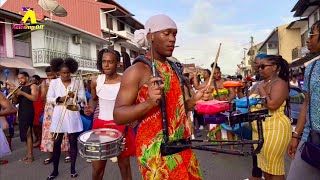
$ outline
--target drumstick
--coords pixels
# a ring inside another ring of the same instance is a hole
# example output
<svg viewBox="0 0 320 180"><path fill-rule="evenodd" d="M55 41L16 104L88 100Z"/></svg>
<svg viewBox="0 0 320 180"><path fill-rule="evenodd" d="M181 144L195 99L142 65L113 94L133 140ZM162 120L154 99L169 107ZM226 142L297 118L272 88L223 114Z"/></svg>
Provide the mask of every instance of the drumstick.
<svg viewBox="0 0 320 180"><path fill-rule="evenodd" d="M220 44L215 58L214 66L212 68L212 72L209 79L208 83L206 87L206 89L208 89L211 83L213 77L214 71L216 67L218 59L220 52L221 46L221 42Z"/></svg>

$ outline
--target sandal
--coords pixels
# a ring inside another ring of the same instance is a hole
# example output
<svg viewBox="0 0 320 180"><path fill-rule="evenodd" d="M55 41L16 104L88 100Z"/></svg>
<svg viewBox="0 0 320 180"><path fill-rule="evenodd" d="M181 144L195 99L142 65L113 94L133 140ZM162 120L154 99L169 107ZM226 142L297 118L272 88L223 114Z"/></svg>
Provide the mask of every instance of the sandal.
<svg viewBox="0 0 320 180"><path fill-rule="evenodd" d="M43 164L45 165L49 164L53 162L52 158L48 158L44 160Z"/></svg>
<svg viewBox="0 0 320 180"><path fill-rule="evenodd" d="M26 163L27 164L29 164L33 162L34 160L34 158L32 157L25 157L25 158L18 160L21 161L22 161Z"/></svg>
<svg viewBox="0 0 320 180"><path fill-rule="evenodd" d="M55 179L58 175L59 173L55 174L56 175L52 174L47 177L47 180L51 180Z"/></svg>
<svg viewBox="0 0 320 180"><path fill-rule="evenodd" d="M71 178L75 178L78 177L78 174L76 173L72 174L71 173Z"/></svg>
<svg viewBox="0 0 320 180"><path fill-rule="evenodd" d="M68 157L65 157L64 161L65 163L69 163L71 160L70 156L66 156Z"/></svg>

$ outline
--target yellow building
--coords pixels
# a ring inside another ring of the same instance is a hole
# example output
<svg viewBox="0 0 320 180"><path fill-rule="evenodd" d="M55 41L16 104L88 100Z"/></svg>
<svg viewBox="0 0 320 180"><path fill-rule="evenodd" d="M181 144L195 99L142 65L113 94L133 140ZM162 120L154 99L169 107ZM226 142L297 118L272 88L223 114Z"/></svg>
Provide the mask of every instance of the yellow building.
<svg viewBox="0 0 320 180"><path fill-rule="evenodd" d="M275 28L263 43L259 49L258 51L261 53L265 53L269 55L280 55L286 60L290 63L292 62L293 58L292 54L292 50L297 47L301 46L301 39L300 30L298 29L294 29L288 28L288 24L287 24Z"/></svg>

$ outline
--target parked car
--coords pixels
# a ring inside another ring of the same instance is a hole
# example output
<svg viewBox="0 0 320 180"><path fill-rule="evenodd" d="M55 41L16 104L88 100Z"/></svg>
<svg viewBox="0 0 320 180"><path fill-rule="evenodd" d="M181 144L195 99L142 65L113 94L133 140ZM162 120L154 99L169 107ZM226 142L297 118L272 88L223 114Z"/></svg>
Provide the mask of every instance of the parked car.
<svg viewBox="0 0 320 180"><path fill-rule="evenodd" d="M290 91L289 96L290 94L290 100L291 118L292 123L294 126L297 122L298 117L305 97L302 89L296 86L290 86Z"/></svg>

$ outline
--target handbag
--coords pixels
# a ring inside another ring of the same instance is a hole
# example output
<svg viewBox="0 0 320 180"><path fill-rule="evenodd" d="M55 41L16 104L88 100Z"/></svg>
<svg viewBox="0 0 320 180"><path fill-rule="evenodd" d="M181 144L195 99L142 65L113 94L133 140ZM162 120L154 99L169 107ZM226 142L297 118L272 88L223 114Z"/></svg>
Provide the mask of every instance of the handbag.
<svg viewBox="0 0 320 180"><path fill-rule="evenodd" d="M301 154L301 158L310 165L318 169L320 169L320 133L314 130L313 130L312 126L311 115L311 107L309 103L309 121L311 129L310 133L307 140L304 144L303 149ZM317 62L317 61L313 63L309 74L308 84L308 88L310 93L310 98L311 96L311 92L310 88L311 76L314 68Z"/></svg>

